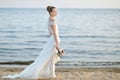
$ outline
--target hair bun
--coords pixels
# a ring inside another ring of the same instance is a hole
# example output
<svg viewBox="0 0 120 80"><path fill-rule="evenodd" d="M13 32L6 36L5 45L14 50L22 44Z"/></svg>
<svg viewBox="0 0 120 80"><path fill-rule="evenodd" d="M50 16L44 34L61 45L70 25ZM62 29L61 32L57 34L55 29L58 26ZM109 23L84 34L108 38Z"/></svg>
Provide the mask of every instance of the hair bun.
<svg viewBox="0 0 120 80"><path fill-rule="evenodd" d="M47 6L47 11L49 12L51 10L51 6Z"/></svg>
<svg viewBox="0 0 120 80"><path fill-rule="evenodd" d="M49 13L52 12L53 9L57 7L51 6L47 6L47 10Z"/></svg>

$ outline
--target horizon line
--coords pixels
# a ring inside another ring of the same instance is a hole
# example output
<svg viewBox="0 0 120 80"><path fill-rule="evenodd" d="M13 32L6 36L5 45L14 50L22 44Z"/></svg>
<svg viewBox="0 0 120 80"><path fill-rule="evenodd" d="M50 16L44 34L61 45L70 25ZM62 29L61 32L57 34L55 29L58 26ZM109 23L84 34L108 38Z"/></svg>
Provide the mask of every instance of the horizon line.
<svg viewBox="0 0 120 80"><path fill-rule="evenodd" d="M120 8L97 8L99 7L95 8L90 7L92 8L90 8L84 7L86 8L80 7L82 8L78 7L63 7L65 8L61 7L58 7L58 9L120 9ZM10 8L13 9L11 8L20 9L46 9L43 7L0 7L0 9L3 8Z"/></svg>

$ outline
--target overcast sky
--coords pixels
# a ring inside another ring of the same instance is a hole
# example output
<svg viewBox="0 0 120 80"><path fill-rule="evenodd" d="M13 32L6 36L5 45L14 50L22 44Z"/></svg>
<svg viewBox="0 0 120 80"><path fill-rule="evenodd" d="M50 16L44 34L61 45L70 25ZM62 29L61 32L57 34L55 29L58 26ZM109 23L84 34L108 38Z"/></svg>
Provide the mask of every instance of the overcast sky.
<svg viewBox="0 0 120 80"><path fill-rule="evenodd" d="M48 5L53 5L59 8L120 8L120 0L0 0L0 8L41 8L41 7L43 8L47 6Z"/></svg>

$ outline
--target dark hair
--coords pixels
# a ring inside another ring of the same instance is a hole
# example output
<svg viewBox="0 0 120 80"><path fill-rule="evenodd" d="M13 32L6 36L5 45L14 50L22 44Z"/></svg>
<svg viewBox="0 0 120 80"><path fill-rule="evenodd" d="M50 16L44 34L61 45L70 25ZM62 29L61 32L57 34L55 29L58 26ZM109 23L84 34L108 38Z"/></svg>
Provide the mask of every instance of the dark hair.
<svg viewBox="0 0 120 80"><path fill-rule="evenodd" d="M53 9L57 7L51 6L47 6L47 10L49 13L52 12Z"/></svg>

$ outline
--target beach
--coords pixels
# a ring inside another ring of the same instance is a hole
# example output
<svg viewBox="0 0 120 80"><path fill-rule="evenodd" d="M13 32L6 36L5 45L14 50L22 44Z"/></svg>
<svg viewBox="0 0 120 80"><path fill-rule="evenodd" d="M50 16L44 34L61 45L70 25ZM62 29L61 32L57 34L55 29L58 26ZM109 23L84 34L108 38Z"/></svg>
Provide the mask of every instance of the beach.
<svg viewBox="0 0 120 80"><path fill-rule="evenodd" d="M93 67L89 68L82 67L80 68L81 67L77 68L74 67L72 68L56 67L56 73L57 77L54 79L37 79L40 80L120 80L120 68L111 68L113 67L107 68L103 68L105 67L101 68L100 67L98 68L91 68ZM16 67L0 67L0 77L3 76L3 75L14 74L21 72L24 68ZM0 78L0 80L31 80L29 79L2 79Z"/></svg>

